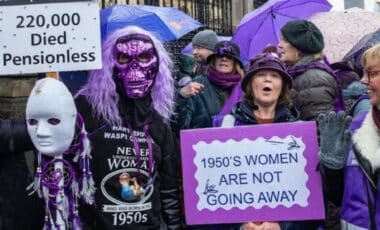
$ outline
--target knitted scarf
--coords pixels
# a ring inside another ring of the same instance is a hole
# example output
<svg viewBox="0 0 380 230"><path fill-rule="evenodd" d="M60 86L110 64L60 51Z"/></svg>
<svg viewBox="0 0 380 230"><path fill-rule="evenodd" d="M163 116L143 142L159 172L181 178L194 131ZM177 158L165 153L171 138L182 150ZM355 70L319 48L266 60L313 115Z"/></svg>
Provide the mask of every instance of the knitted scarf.
<svg viewBox="0 0 380 230"><path fill-rule="evenodd" d="M211 68L209 68L207 74L210 81L217 86L223 89L229 89L233 87L240 82L241 78L242 77L238 74L231 74L221 73Z"/></svg>

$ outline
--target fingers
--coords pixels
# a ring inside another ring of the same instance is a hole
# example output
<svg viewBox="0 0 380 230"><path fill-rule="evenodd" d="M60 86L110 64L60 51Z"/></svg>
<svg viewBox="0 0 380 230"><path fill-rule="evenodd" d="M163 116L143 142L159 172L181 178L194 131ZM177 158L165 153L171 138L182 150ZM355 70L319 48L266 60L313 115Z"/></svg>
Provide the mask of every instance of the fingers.
<svg viewBox="0 0 380 230"><path fill-rule="evenodd" d="M326 115L324 113L320 113L322 114L319 114L317 118L317 122L318 128L320 133L324 132L326 125Z"/></svg>
<svg viewBox="0 0 380 230"><path fill-rule="evenodd" d="M261 222L249 222L245 223L242 225L242 229L245 230L256 230L260 228Z"/></svg>
<svg viewBox="0 0 380 230"><path fill-rule="evenodd" d="M204 87L204 85L200 83L196 82L192 82L194 83L190 83L189 85L191 88L191 92L193 96L197 95Z"/></svg>
<svg viewBox="0 0 380 230"><path fill-rule="evenodd" d="M349 128L352 122L352 117L350 116L346 116L343 123L344 124L343 127L344 125L344 130L350 129Z"/></svg>
<svg viewBox="0 0 380 230"><path fill-rule="evenodd" d="M337 124L337 117L336 113L332 111L333 112L329 112L328 116L327 127L328 130L331 130L335 128Z"/></svg>
<svg viewBox="0 0 380 230"><path fill-rule="evenodd" d="M349 152L348 151L351 141L352 134L349 130L345 130L343 138L343 142L342 144L346 150L345 152Z"/></svg>
<svg viewBox="0 0 380 230"><path fill-rule="evenodd" d="M204 85L200 83L196 82L191 82L181 89L180 92L181 96L182 96L186 98L197 95L204 87Z"/></svg>
<svg viewBox="0 0 380 230"><path fill-rule="evenodd" d="M339 130L345 130L344 126L344 122L346 117L346 115L345 111L339 111L336 116L336 123L335 127Z"/></svg>

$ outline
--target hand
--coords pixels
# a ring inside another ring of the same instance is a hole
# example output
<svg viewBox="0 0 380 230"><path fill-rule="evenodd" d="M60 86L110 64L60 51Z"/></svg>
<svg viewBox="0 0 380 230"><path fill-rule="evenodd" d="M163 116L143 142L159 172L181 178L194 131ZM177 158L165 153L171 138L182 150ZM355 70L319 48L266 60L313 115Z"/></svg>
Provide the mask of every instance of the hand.
<svg viewBox="0 0 380 230"><path fill-rule="evenodd" d="M247 222L249 223L244 223L241 228L241 229L246 230L282 230L277 222Z"/></svg>
<svg viewBox="0 0 380 230"><path fill-rule="evenodd" d="M351 140L351 132L348 130L350 126L352 120L351 116L346 116L345 111L341 111L337 114L334 112L330 112L326 118L326 114L319 114L317 119L318 121L318 127L320 134L320 149L318 155L321 163L328 168L337 170L343 168L344 164L344 158L349 149Z"/></svg>
<svg viewBox="0 0 380 230"><path fill-rule="evenodd" d="M190 82L179 91L180 95L185 98L186 98L197 95L204 87L204 85L200 83L196 82Z"/></svg>

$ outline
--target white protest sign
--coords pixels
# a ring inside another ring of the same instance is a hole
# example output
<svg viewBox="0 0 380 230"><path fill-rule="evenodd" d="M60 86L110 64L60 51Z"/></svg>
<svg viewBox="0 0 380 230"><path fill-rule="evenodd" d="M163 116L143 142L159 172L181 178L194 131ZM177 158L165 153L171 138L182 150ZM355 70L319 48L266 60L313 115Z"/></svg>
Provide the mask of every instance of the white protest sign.
<svg viewBox="0 0 380 230"><path fill-rule="evenodd" d="M195 164L200 166L196 172L195 177L198 181L200 186L195 190L200 198L198 205L199 210L205 209L214 210L221 208L228 210L234 207L238 207L243 210L251 206L258 209L266 205L272 208L282 205L288 207L297 204L303 207L308 205L307 199L310 193L306 186L308 177L305 171L306 160L303 154L305 146L301 139L289 136L283 139L276 137L267 140L263 138L259 138L255 140L244 139L241 141L230 140L225 143L219 141L215 141L209 144L202 142L197 143L194 147L196 153ZM290 150L287 143L295 143L296 146ZM296 180L289 180L295 175L299 175Z"/></svg>
<svg viewBox="0 0 380 230"><path fill-rule="evenodd" d="M18 74L61 71L97 69L101 69L101 50L100 33L99 6L97 2L91 1L86 2L77 2L55 3L22 5L0 6L0 57L1 75L10 74Z"/></svg>

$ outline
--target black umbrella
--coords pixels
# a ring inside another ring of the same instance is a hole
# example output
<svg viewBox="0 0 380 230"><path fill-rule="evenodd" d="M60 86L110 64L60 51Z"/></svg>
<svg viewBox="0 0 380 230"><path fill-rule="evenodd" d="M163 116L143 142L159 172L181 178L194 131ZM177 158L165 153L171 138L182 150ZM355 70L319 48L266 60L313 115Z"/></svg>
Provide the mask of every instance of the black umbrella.
<svg viewBox="0 0 380 230"><path fill-rule="evenodd" d="M380 42L380 29L377 30L377 31L364 35L351 49L344 57L343 60L351 62L354 66L356 72L362 73L361 57L363 53L374 45Z"/></svg>

